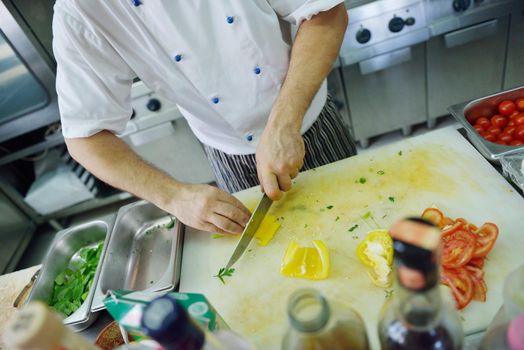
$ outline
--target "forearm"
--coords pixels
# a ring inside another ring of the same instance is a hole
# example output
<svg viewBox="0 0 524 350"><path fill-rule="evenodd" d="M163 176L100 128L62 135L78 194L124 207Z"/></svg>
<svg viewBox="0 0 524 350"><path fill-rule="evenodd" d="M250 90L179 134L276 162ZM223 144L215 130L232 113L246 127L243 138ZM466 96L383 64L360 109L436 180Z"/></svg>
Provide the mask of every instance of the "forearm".
<svg viewBox="0 0 524 350"><path fill-rule="evenodd" d="M168 207L174 193L181 184L160 170L150 165L140 158L126 143L110 132L102 131L90 137L84 138L65 139L68 149L73 158L81 164L94 175L103 181L119 189L132 193L138 197L145 199L164 209Z"/></svg>
<svg viewBox="0 0 524 350"><path fill-rule="evenodd" d="M275 103L267 125L277 125L300 130L304 116L321 84L330 71L341 46L348 21L347 12L343 3L328 11L320 13L309 20L302 23L299 28L292 48L290 62L287 74L279 95Z"/></svg>

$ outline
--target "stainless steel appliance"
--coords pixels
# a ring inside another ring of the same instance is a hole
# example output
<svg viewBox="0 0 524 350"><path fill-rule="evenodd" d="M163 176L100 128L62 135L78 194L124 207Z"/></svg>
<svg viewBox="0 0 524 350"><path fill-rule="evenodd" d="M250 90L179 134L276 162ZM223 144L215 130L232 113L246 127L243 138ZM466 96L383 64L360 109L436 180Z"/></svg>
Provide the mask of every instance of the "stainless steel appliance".
<svg viewBox="0 0 524 350"><path fill-rule="evenodd" d="M504 90L524 85L524 27L524 11L515 11L511 14L509 36L507 48L507 56L504 80Z"/></svg>
<svg viewBox="0 0 524 350"><path fill-rule="evenodd" d="M429 32L426 23L426 17L423 0L405 0L393 1L383 0L368 3L364 5L350 8L348 12L350 21L340 53L344 81L355 138L365 147L369 142L369 138L392 130L401 129L406 134L410 134L412 125L426 120L426 89L424 48L421 44L429 38Z"/></svg>
<svg viewBox="0 0 524 350"><path fill-rule="evenodd" d="M428 125L433 125L436 118L446 114L448 106L485 95L494 93L503 89L504 73L506 62L506 48L508 44L508 33L511 13L523 8L524 2L517 0L485 0L481 1L459 0L452 1L446 0L431 0L427 2L426 13L428 20L428 28L432 37L426 44L428 91Z"/></svg>
<svg viewBox="0 0 524 350"><path fill-rule="evenodd" d="M50 47L51 33L52 8L54 1L48 0L35 2L15 0L1 0L0 5L0 142L5 141L58 121L59 117L55 84L54 64Z"/></svg>

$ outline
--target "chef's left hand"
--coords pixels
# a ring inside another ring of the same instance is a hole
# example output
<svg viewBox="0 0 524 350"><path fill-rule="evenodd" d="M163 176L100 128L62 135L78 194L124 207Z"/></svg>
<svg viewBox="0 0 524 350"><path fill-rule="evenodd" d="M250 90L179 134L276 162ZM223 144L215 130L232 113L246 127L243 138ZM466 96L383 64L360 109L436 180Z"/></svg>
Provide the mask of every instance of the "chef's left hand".
<svg viewBox="0 0 524 350"><path fill-rule="evenodd" d="M274 126L268 125L265 129L257 148L256 155L257 171L262 190L265 193L273 200L277 200L281 198L283 194L291 189L292 185L292 179L296 177L303 165L305 150L304 142L299 129L283 125Z"/></svg>

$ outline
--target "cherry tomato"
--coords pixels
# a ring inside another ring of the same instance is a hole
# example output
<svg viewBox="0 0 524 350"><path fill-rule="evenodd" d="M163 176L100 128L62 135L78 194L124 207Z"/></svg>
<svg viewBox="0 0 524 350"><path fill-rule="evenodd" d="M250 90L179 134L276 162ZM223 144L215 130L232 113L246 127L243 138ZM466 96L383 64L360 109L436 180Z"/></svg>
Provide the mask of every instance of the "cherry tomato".
<svg viewBox="0 0 524 350"><path fill-rule="evenodd" d="M473 297L474 291L473 281L468 272L463 269L443 269L441 276L441 282L446 285L449 286L457 303L457 308L462 309L470 303Z"/></svg>
<svg viewBox="0 0 524 350"><path fill-rule="evenodd" d="M479 228L474 233L477 243L476 248L473 254L473 258L482 258L486 256L490 252L494 245L499 233L499 229L495 224L491 223L486 223Z"/></svg>
<svg viewBox="0 0 524 350"><path fill-rule="evenodd" d="M509 143L511 146L515 146L522 145L524 144L524 142L523 142L519 140L514 140Z"/></svg>
<svg viewBox="0 0 524 350"><path fill-rule="evenodd" d="M500 115L494 115L491 119L491 125L499 128L503 128L507 125L509 121L508 118L504 117Z"/></svg>
<svg viewBox="0 0 524 350"><path fill-rule="evenodd" d="M508 144L513 141L512 135L503 133L499 136L499 141L503 141L504 143Z"/></svg>
<svg viewBox="0 0 524 350"><path fill-rule="evenodd" d="M515 103L516 105L518 110L522 112L524 112L524 98L520 98L516 100L515 99Z"/></svg>
<svg viewBox="0 0 524 350"><path fill-rule="evenodd" d="M514 123L515 121L516 125L524 125L524 113L521 113L514 118Z"/></svg>
<svg viewBox="0 0 524 350"><path fill-rule="evenodd" d="M476 250L475 236L466 230L459 230L455 232L442 237L443 244L442 257L442 266L449 268L458 268L467 264L473 257L473 255Z"/></svg>
<svg viewBox="0 0 524 350"><path fill-rule="evenodd" d="M444 217L443 213L438 209L436 208L429 208L425 209L421 217L429 221L435 225L439 227L440 227L442 221Z"/></svg>
<svg viewBox="0 0 524 350"><path fill-rule="evenodd" d="M516 124L514 120L510 120L510 121L507 126L516 126Z"/></svg>
<svg viewBox="0 0 524 350"><path fill-rule="evenodd" d="M495 141L496 144L502 145L506 146L508 144L506 142L499 140Z"/></svg>
<svg viewBox="0 0 524 350"><path fill-rule="evenodd" d="M475 123L477 125L479 125L485 129L487 129L490 125L491 127L491 123L489 119L485 117L480 117L482 118L478 118Z"/></svg>
<svg viewBox="0 0 524 350"><path fill-rule="evenodd" d="M514 119L519 113L519 111L515 110L509 117L510 120L514 120Z"/></svg>
<svg viewBox="0 0 524 350"><path fill-rule="evenodd" d="M504 116L508 116L510 115L516 110L516 106L514 102L510 100L507 100L503 101L499 104L498 109L499 113Z"/></svg>
<svg viewBox="0 0 524 350"><path fill-rule="evenodd" d="M513 134L516 128L516 126L510 126L508 125L507 127L502 130L502 134L507 134L512 136L513 138Z"/></svg>
<svg viewBox="0 0 524 350"><path fill-rule="evenodd" d="M513 134L514 139L524 142L524 125L521 125L517 126Z"/></svg>
<svg viewBox="0 0 524 350"><path fill-rule="evenodd" d="M485 129L481 126L477 124L476 124L472 127L479 133L485 131Z"/></svg>
<svg viewBox="0 0 524 350"><path fill-rule="evenodd" d="M490 133L487 133L484 137L487 141L494 142L496 141L496 136Z"/></svg>
<svg viewBox="0 0 524 350"><path fill-rule="evenodd" d="M487 128L486 131L490 133L496 137L498 137L502 132L501 128L495 126L491 126Z"/></svg>

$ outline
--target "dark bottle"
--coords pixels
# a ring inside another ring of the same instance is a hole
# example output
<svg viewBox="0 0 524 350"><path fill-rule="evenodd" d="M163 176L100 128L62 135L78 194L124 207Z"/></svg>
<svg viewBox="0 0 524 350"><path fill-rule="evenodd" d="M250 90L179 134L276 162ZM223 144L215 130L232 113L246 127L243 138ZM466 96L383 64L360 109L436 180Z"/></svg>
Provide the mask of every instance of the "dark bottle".
<svg viewBox="0 0 524 350"><path fill-rule="evenodd" d="M384 306L380 319L378 331L382 349L422 349L429 350L433 349L452 350L462 348L463 336L462 326L454 306L443 302L439 291L440 241L440 233L438 229L421 219L414 218L401 221L393 226L390 231L392 237L394 241L395 261L394 269L396 280L394 296Z"/></svg>

